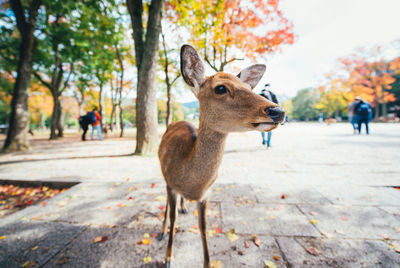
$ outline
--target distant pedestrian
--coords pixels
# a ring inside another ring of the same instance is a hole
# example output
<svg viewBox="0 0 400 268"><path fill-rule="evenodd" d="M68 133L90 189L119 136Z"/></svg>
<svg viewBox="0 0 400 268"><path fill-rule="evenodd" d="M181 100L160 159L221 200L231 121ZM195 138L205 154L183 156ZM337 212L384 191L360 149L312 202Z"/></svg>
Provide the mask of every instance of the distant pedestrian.
<svg viewBox="0 0 400 268"><path fill-rule="evenodd" d="M261 92L260 96L261 96L277 104L279 103L275 94L269 90L270 86L270 84L265 84L265 85ZM271 147L271 142L272 132L270 131L268 132L267 133L267 139L265 139L265 132L261 132L262 138L262 144L264 145L266 144L268 149L269 148Z"/></svg>
<svg viewBox="0 0 400 268"><path fill-rule="evenodd" d="M358 133L361 134L361 128L363 123L365 124L366 130L366 134L369 135L369 128L368 124L369 122L372 118L372 107L369 103L362 100L360 100L358 104L355 106L355 110L357 118L358 129Z"/></svg>
<svg viewBox="0 0 400 268"><path fill-rule="evenodd" d="M360 102L360 97L356 96L354 101L350 103L348 107L347 106L348 112L349 122L352 124L353 128L353 132L355 135L358 131L358 121L356 107Z"/></svg>
<svg viewBox="0 0 400 268"><path fill-rule="evenodd" d="M85 141L86 139L86 134L88 130L88 127L91 122L91 117L90 113L86 113L88 114L79 117L79 123L83 131L82 138L81 136L82 141Z"/></svg>
<svg viewBox="0 0 400 268"><path fill-rule="evenodd" d="M100 124L101 117L97 111L97 107L94 107L94 109L92 111L94 118L92 125L91 140L94 140L94 132L96 129L97 133L98 139L100 141L102 139L101 134L102 132Z"/></svg>

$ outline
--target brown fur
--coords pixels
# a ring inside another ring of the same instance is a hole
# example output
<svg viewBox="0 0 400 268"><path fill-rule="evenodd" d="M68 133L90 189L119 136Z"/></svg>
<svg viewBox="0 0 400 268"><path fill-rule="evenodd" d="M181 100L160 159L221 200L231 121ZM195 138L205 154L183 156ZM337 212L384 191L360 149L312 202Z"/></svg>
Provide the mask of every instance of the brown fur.
<svg viewBox="0 0 400 268"><path fill-rule="evenodd" d="M175 221L175 214L177 193L187 199L198 201L199 217L199 223L203 245L204 261L204 267L210 267L206 233L206 214L207 202L206 193L217 177L217 172L222 160L226 138L229 132L236 132L256 130L269 131L277 127L278 123L273 121L268 115L266 111L268 107L277 107L276 104L252 92L252 88L256 85L261 78L265 70L265 65L254 65L245 69L237 76L225 73L218 73L210 77L204 78L204 68L196 51L191 47L183 46L181 53L183 79L190 85L200 104L200 118L199 129L195 128L192 124L182 121L170 125L161 140L158 153L162 172L167 185L168 200L166 213L160 237L162 238L166 229L167 214L169 213L172 231ZM172 257L172 248L174 236L171 230L166 257L166 263L168 268ZM216 94L215 88L222 85L228 90L223 94Z"/></svg>

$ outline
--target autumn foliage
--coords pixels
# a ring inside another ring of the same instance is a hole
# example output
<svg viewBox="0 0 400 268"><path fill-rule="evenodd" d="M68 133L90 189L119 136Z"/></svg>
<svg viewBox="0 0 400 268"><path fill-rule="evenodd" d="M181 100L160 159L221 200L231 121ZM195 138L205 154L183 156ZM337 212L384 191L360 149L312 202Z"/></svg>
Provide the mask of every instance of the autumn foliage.
<svg viewBox="0 0 400 268"><path fill-rule="evenodd" d="M330 116L336 116L345 111L349 103L353 101L356 96L358 96L365 101L370 102L375 109L375 120L382 116L387 117L387 104L396 100L395 95L391 92L393 83L396 81L396 77L400 72L400 57L390 60L386 60L382 55L381 47L378 46L369 51L363 50L359 50L348 56L337 59L340 65L337 71L326 75L326 83L319 88L321 96L319 101L316 104L316 108L324 112Z"/></svg>
<svg viewBox="0 0 400 268"><path fill-rule="evenodd" d="M263 56L278 51L285 44L293 44L295 37L293 31L293 25L283 14L279 7L279 0L260 1L262 0L253 1L227 0L228 1L216 0L199 1L191 0L180 1L176 0L171 0L166 6L166 13L168 18L173 22L183 26L189 31L191 37L190 42L199 49L207 63L216 71L223 71L227 64L237 60L243 60L245 56L254 60L256 56Z"/></svg>

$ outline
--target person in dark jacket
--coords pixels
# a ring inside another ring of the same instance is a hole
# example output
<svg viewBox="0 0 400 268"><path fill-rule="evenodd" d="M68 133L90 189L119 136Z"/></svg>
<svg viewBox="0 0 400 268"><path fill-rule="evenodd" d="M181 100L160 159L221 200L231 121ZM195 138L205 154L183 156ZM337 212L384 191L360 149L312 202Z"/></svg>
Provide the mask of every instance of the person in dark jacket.
<svg viewBox="0 0 400 268"><path fill-rule="evenodd" d="M88 130L88 127L90 123L90 119L89 116L91 115L85 114L87 115L80 116L79 119L79 123L83 131L82 137L82 141L85 141L86 139L86 134Z"/></svg>
<svg viewBox="0 0 400 268"><path fill-rule="evenodd" d="M368 124L369 122L372 118L372 108L371 104L362 100L360 100L358 104L355 106L354 110L357 116L358 124L358 133L361 134L361 128L363 123L365 124L366 130L366 134L369 135L369 128Z"/></svg>
<svg viewBox="0 0 400 268"><path fill-rule="evenodd" d="M260 96L261 96L277 104L278 104L278 101L276 96L273 92L269 90L270 86L270 84L265 84L265 85L261 92ZM268 132L267 133L267 141L265 138L265 132L261 132L262 138L262 144L264 145L266 144L268 149L269 148L271 147L271 142L272 132L270 131Z"/></svg>

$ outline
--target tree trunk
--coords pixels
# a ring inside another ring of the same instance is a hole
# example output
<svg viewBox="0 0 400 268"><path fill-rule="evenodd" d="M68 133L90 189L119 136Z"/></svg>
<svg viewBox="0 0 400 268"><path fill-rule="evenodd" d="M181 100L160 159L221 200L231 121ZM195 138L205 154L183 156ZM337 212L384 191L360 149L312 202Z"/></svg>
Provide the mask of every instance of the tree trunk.
<svg viewBox="0 0 400 268"><path fill-rule="evenodd" d="M121 106L121 101L118 106L119 106L119 110L120 124L120 137L123 137L124 133L124 125L123 110Z"/></svg>
<svg viewBox="0 0 400 268"><path fill-rule="evenodd" d="M29 18L25 20L25 13L27 13L19 0L11 0L10 4L16 18L18 30L19 30L21 38L17 76L12 96L11 107L11 111L9 121L9 126L6 139L3 148L6 151L20 151L28 148L29 144L27 136L29 128L28 95L28 88L30 84L32 69L34 41L34 30L38 13L38 10L41 4L41 0L32 0L29 10Z"/></svg>
<svg viewBox="0 0 400 268"><path fill-rule="evenodd" d="M60 103L57 96L53 96L53 109L51 119L50 140L54 140L57 139L56 131L58 126L59 120L58 118L59 114L59 107L58 107Z"/></svg>
<svg viewBox="0 0 400 268"><path fill-rule="evenodd" d="M143 12L143 7L142 0L127 0L127 4L131 19L135 44L136 63L138 70L137 95L136 106L136 120L137 132L135 153L140 155L147 154L152 154L156 152L158 140L157 124L157 107L156 100L155 77L159 40L159 36L161 29L161 22L162 12L164 4L164 0L152 0L149 8L149 12L146 35L144 40L142 16Z"/></svg>
<svg viewBox="0 0 400 268"><path fill-rule="evenodd" d="M103 84L101 81L100 85L99 96L99 104L98 102L99 108L99 112L100 118L101 116L100 123L101 131L103 131Z"/></svg>
<svg viewBox="0 0 400 268"><path fill-rule="evenodd" d="M112 107L112 109L110 117L110 130L112 133L113 129L114 119L115 109L116 107L113 102Z"/></svg>
<svg viewBox="0 0 400 268"><path fill-rule="evenodd" d="M63 137L64 123L64 114L62 108L62 103L60 99L58 99L58 103L59 103L57 107L57 130L58 132L57 137Z"/></svg>

